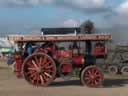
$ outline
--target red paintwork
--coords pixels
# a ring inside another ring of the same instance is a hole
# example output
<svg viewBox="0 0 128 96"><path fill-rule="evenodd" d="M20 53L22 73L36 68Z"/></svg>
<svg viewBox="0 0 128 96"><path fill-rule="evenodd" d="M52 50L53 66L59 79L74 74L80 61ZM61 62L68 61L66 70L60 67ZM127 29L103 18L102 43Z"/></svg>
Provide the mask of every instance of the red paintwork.
<svg viewBox="0 0 128 96"><path fill-rule="evenodd" d="M106 54L106 49L105 45L101 44L97 45L96 45L93 50L93 56L98 57L104 57Z"/></svg>
<svg viewBox="0 0 128 96"><path fill-rule="evenodd" d="M59 57L72 57L72 51L70 50L59 50L55 52L58 54L55 54Z"/></svg>
<svg viewBox="0 0 128 96"><path fill-rule="evenodd" d="M52 53L53 58L57 60L57 59L61 57L72 58L72 64L77 67L78 66L84 64L84 59L83 55L74 55L72 50L55 50L55 49L51 47L46 47L48 48L38 48L35 52L35 53L38 52L42 52L47 53L48 51Z"/></svg>
<svg viewBox="0 0 128 96"><path fill-rule="evenodd" d="M17 78L22 77L21 71L22 67L22 58L20 54L15 54L14 56L16 64L15 66L16 70L15 68L16 72L16 76L19 77Z"/></svg>
<svg viewBox="0 0 128 96"><path fill-rule="evenodd" d="M84 57L81 55L75 55L77 56L73 56L72 62L74 66L77 66L85 64L84 63Z"/></svg>
<svg viewBox="0 0 128 96"><path fill-rule="evenodd" d="M71 72L71 68L69 64L62 64L61 67L61 71L64 72Z"/></svg>

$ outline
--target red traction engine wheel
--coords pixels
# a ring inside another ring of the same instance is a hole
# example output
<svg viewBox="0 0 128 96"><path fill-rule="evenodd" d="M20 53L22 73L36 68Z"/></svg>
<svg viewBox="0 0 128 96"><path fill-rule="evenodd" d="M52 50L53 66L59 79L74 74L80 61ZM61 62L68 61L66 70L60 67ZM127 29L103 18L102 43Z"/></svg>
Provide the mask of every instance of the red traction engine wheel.
<svg viewBox="0 0 128 96"><path fill-rule="evenodd" d="M87 85L88 87L92 87L96 88L101 86L103 82L103 75L99 68L98 68L95 66L87 66L89 67L85 67L82 71L80 79L81 79L81 83L84 85Z"/></svg>
<svg viewBox="0 0 128 96"><path fill-rule="evenodd" d="M31 84L35 86L46 86L51 82L53 81L56 75L56 65L54 61L51 57L44 53L37 53L33 54L30 56L24 61L22 70L24 78Z"/></svg>

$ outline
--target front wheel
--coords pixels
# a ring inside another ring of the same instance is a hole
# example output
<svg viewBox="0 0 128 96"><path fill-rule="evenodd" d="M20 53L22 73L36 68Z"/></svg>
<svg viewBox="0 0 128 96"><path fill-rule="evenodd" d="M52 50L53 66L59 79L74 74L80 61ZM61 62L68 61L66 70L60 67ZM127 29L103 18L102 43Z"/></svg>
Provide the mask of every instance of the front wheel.
<svg viewBox="0 0 128 96"><path fill-rule="evenodd" d="M104 77L103 79L103 75L99 68L96 68L98 67L91 65L93 66L88 66L83 69L80 76L81 83L84 85L87 85L89 87L100 87L102 85Z"/></svg>

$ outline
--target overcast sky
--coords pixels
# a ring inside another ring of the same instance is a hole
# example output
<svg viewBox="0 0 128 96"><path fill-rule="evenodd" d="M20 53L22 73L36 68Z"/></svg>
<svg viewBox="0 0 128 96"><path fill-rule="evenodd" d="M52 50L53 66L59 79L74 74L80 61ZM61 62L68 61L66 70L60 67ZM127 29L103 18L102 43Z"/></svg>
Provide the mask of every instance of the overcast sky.
<svg viewBox="0 0 128 96"><path fill-rule="evenodd" d="M88 19L92 20L95 24L96 27L99 28L105 29L105 32L111 31L114 36L114 38L119 39L121 41L128 41L127 37L128 31L127 33L128 25L128 0L0 0L0 31L2 35L13 33L17 33L22 34L35 30L40 30L41 27L69 27L78 26L83 22ZM121 38L123 37L121 36L125 37L127 38Z"/></svg>

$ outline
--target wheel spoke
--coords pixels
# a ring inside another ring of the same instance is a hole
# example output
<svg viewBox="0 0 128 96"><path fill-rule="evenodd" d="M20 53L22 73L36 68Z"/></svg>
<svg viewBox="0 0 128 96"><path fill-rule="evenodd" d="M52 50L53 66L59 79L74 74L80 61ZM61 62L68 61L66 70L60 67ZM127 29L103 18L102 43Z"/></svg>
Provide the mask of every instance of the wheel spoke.
<svg viewBox="0 0 128 96"><path fill-rule="evenodd" d="M35 80L36 78L36 74L32 74L28 77L31 78L33 79L31 80Z"/></svg>
<svg viewBox="0 0 128 96"><path fill-rule="evenodd" d="M49 69L53 67L53 65L49 65L51 66L48 66L44 69Z"/></svg>
<svg viewBox="0 0 128 96"><path fill-rule="evenodd" d="M42 57L40 57L39 61L39 65L41 65L42 61Z"/></svg>
<svg viewBox="0 0 128 96"><path fill-rule="evenodd" d="M85 82L88 84L90 84L91 80L90 79Z"/></svg>
<svg viewBox="0 0 128 96"><path fill-rule="evenodd" d="M43 85L44 84L44 80L41 74L40 76L41 84Z"/></svg>
<svg viewBox="0 0 128 96"><path fill-rule="evenodd" d="M38 65L39 63L37 56L35 56L34 59L36 64Z"/></svg>
<svg viewBox="0 0 128 96"><path fill-rule="evenodd" d="M89 70L87 71L89 75L92 75L91 71Z"/></svg>
<svg viewBox="0 0 128 96"><path fill-rule="evenodd" d="M94 69L93 69L91 70L93 75L94 74L98 71Z"/></svg>
<svg viewBox="0 0 128 96"><path fill-rule="evenodd" d="M90 80L90 77L86 77L85 80Z"/></svg>
<svg viewBox="0 0 128 96"><path fill-rule="evenodd" d="M47 77L52 78L52 77L49 73L45 72L44 73Z"/></svg>
<svg viewBox="0 0 128 96"><path fill-rule="evenodd" d="M30 76L34 79L32 80L36 80L38 77L37 76L39 75L36 74L34 74Z"/></svg>
<svg viewBox="0 0 128 96"><path fill-rule="evenodd" d="M97 77L102 77L101 72L100 74L97 70L97 72L95 72L94 76Z"/></svg>
<svg viewBox="0 0 128 96"><path fill-rule="evenodd" d="M90 82L91 87L92 86L94 86L94 81L92 79Z"/></svg>
<svg viewBox="0 0 128 96"><path fill-rule="evenodd" d="M87 71L85 74L85 77L90 77L90 75Z"/></svg>
<svg viewBox="0 0 128 96"><path fill-rule="evenodd" d="M34 66L31 61L28 61L27 64L28 66L32 66L33 67Z"/></svg>
<svg viewBox="0 0 128 96"><path fill-rule="evenodd" d="M94 80L94 84L97 85L98 84L97 80Z"/></svg>
<svg viewBox="0 0 128 96"><path fill-rule="evenodd" d="M27 75L29 75L35 73L34 71L29 71L24 73Z"/></svg>
<svg viewBox="0 0 128 96"><path fill-rule="evenodd" d="M41 74L45 82L49 81L48 80L47 76L45 74Z"/></svg>
<svg viewBox="0 0 128 96"><path fill-rule="evenodd" d="M49 73L54 71L50 69L49 69L44 69L46 70L44 71Z"/></svg>
<svg viewBox="0 0 128 96"><path fill-rule="evenodd" d="M47 58L48 57L44 56L42 64L45 64L47 60Z"/></svg>
<svg viewBox="0 0 128 96"><path fill-rule="evenodd" d="M33 64L35 68L39 68L38 67L34 60L32 60L32 64Z"/></svg>
<svg viewBox="0 0 128 96"><path fill-rule="evenodd" d="M50 61L41 66L41 68L45 68L49 65Z"/></svg>
<svg viewBox="0 0 128 96"><path fill-rule="evenodd" d="M28 68L28 70L36 71L38 69L34 68Z"/></svg>

